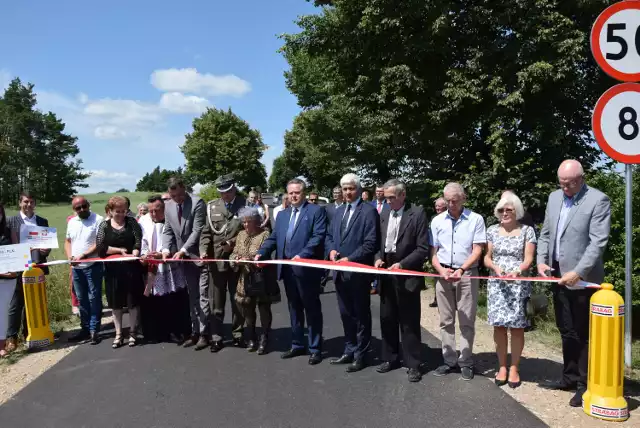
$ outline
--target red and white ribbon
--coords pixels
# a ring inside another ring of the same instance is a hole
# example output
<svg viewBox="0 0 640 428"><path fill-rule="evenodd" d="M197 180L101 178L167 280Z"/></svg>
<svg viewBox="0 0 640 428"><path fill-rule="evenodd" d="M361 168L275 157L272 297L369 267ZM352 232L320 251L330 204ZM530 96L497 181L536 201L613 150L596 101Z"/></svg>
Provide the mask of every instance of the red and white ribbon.
<svg viewBox="0 0 640 428"><path fill-rule="evenodd" d="M280 265L287 265L338 271L364 273L378 275L388 275L417 276L435 278L439 278L443 276L438 274L401 269L390 270L352 262L335 262L323 260L307 259L297 259L295 260L262 260L258 261L246 260L236 260L232 262L263 265L269 264ZM84 263L101 262L105 263L116 262L128 262L138 260L145 260L151 263L173 263L196 262L200 263L231 262L229 259L168 259L164 260L156 259L144 259L140 257L112 255L106 258L95 258L83 259L77 262ZM471 276L467 275L463 278L488 280L497 279L508 281L519 281L538 282L557 283L561 279L553 277L521 277ZM589 288L602 288L599 284L591 283L584 281L579 281L576 285L568 288L574 289ZM70 264L69 260L58 260L36 265L40 266L48 266Z"/></svg>

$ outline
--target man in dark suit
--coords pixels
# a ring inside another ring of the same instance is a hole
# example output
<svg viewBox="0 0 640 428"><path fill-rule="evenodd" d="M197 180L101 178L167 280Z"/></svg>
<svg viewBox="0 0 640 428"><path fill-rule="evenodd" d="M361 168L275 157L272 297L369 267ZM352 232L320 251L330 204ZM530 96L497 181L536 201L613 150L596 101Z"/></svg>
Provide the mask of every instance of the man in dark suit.
<svg viewBox="0 0 640 428"><path fill-rule="evenodd" d="M269 257L275 248L277 259L324 259L324 242L326 231L326 214L324 208L306 201L304 192L305 184L301 179L293 179L287 184L290 206L279 214L274 231L264 243L256 256L256 260ZM308 346L310 355L309 364L314 365L321 362L323 320L320 297L320 281L323 272L319 269L285 265L278 265L278 278L283 280L287 297L293 337L291 349L280 355L284 360L305 354L304 333L304 320L306 315L308 326Z"/></svg>
<svg viewBox="0 0 640 428"><path fill-rule="evenodd" d="M421 314L420 295L424 279L418 276L380 275L380 291L381 305L380 314L382 334L382 364L376 369L380 373L386 373L400 366L400 335L402 340L402 359L408 370L408 378L410 382L419 382L422 376L420 372L421 335L420 318ZM381 235L379 251L376 255L375 267L386 267L390 270L401 269L421 271L429 253L429 242L428 221L423 208L406 202L406 189L404 183L394 179L384 184L384 195L389 204L389 209L383 210L380 220Z"/></svg>
<svg viewBox="0 0 640 428"><path fill-rule="evenodd" d="M376 186L375 195L376 199L370 203L376 208L379 215L382 215L382 211L389 206L384 194L383 183Z"/></svg>
<svg viewBox="0 0 640 428"><path fill-rule="evenodd" d="M327 232L326 243L329 259L338 263L346 261L369 265L373 265L375 255L379 248L379 217L374 207L360 198L361 189L360 180L355 174L345 174L340 182L345 202L337 211ZM363 369L366 365L365 357L370 348L371 330L370 290L371 275L359 273L336 271L333 276L345 335L345 346L343 355L339 358L332 360L330 364L349 364L346 372L355 372Z"/></svg>
<svg viewBox="0 0 640 428"><path fill-rule="evenodd" d="M10 303L8 315L8 327L6 335L7 339L6 348L8 352L15 350L17 343L17 339L20 328L22 325L22 332L25 338L28 336L28 330L25 311L24 291L22 281L22 276L18 274L17 283L13 297ZM35 214L36 202L36 198L31 193L23 192L19 198L19 214L7 219L7 225L16 235L20 241L20 230L22 225L32 226L49 227L48 220ZM31 260L35 263L45 263L50 252L50 249L33 249L31 252ZM45 274L49 273L48 267L42 267Z"/></svg>

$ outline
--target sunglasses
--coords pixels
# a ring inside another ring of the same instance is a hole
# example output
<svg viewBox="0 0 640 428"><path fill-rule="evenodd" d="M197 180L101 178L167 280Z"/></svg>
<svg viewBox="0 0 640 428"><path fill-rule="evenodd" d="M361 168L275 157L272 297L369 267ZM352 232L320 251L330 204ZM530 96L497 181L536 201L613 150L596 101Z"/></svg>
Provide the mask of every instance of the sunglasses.
<svg viewBox="0 0 640 428"><path fill-rule="evenodd" d="M83 204L73 207L74 211L78 212L82 210L90 208L88 207L90 206L86 203L84 204Z"/></svg>
<svg viewBox="0 0 640 428"><path fill-rule="evenodd" d="M496 211L500 214L501 214L505 212L508 213L513 213L514 211L514 210L509 208L503 209L505 208L501 208Z"/></svg>
<svg viewBox="0 0 640 428"><path fill-rule="evenodd" d="M314 202L318 200L315 198L309 198L309 201Z"/></svg>

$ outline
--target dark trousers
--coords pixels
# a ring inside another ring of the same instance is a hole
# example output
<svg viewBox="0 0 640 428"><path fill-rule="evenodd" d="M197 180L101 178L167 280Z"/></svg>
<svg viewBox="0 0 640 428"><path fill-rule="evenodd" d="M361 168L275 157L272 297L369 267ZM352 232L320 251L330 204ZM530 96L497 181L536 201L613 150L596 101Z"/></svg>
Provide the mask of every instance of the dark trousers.
<svg viewBox="0 0 640 428"><path fill-rule="evenodd" d="M192 333L189 309L189 296L186 288L181 290L161 296L151 296L143 297L141 304L140 319L140 323L146 340L163 342L169 340L171 333L179 337Z"/></svg>
<svg viewBox="0 0 640 428"><path fill-rule="evenodd" d="M402 357L405 367L418 369L421 362L421 332L420 319L421 313L420 288L410 292L405 288L401 276L387 275L380 275L380 313L382 340L382 361L399 361L400 345L400 337L402 341ZM389 254L385 256L385 265L390 266L397 262L394 254Z"/></svg>
<svg viewBox="0 0 640 428"><path fill-rule="evenodd" d="M263 332L262 334L267 337L271 329L272 321L271 303L258 302L256 298L251 298L247 303L238 304L241 311L244 317L246 326L245 331L248 340L257 341L256 326L257 322L256 305L260 318L260 322Z"/></svg>
<svg viewBox="0 0 640 428"><path fill-rule="evenodd" d="M344 274L341 272L336 272L336 291L345 337L345 345L344 354L352 356L357 360L364 359L370 347L372 323L370 304L370 291L371 277L368 275L362 275L350 273L351 277L349 281L344 281Z"/></svg>
<svg viewBox="0 0 640 428"><path fill-rule="evenodd" d="M212 277L213 287L210 287L210 291L209 296L212 313L211 327L213 339L215 341L223 340L224 335L223 332L227 291L229 295L232 312L232 334L234 338L241 338L243 334L244 318L235 299L237 283L239 278L237 273L230 269L223 272L216 271L212 272Z"/></svg>
<svg viewBox="0 0 640 428"><path fill-rule="evenodd" d="M292 349L300 349L305 347L304 338L305 314L308 327L308 346L310 354L320 353L322 349L323 316L320 298L320 279L314 272L314 277L308 278L297 277L289 266L285 265L281 267L283 276L285 291L287 296L292 332Z"/></svg>
<svg viewBox="0 0 640 428"><path fill-rule="evenodd" d="M6 334L6 338L17 338L20 329L22 326L22 334L25 339L28 335L28 329L25 308L25 299L22 279L21 275L15 280L17 281L14 293L10 303L8 314L8 326Z"/></svg>
<svg viewBox="0 0 640 428"><path fill-rule="evenodd" d="M586 388L588 371L588 355L590 304L590 298L595 293L596 289L569 290L561 286L554 286L553 295L556 323L561 335L564 365L563 370L563 381L570 384L577 384L579 388ZM560 273L559 266L554 262L554 272Z"/></svg>

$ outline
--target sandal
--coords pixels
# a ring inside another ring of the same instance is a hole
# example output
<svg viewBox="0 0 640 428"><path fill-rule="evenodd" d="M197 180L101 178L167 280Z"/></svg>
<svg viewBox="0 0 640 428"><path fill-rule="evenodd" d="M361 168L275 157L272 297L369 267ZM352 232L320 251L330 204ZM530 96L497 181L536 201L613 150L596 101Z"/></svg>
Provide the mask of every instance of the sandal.
<svg viewBox="0 0 640 428"><path fill-rule="evenodd" d="M131 335L129 338L128 342L128 346L131 347L135 347L136 345L137 340L135 336L136 335Z"/></svg>
<svg viewBox="0 0 640 428"><path fill-rule="evenodd" d="M123 344L123 340L121 336L116 336L116 337L113 342L112 347L114 349L116 349L122 346Z"/></svg>

